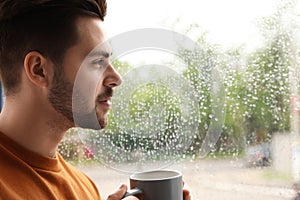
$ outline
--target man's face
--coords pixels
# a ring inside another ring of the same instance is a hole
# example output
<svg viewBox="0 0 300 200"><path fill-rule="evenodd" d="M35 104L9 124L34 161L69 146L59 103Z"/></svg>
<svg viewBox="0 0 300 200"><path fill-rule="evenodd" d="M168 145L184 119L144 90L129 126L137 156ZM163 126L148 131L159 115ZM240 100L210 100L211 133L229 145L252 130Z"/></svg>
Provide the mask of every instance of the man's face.
<svg viewBox="0 0 300 200"><path fill-rule="evenodd" d="M108 112L110 108L110 101L113 94L113 88L117 86L121 83L121 78L110 63L109 59L111 55L109 48L105 48L103 45L99 46L98 45L103 43L106 39L104 32L103 22L99 19L88 17L83 17L78 19L77 24L79 35L79 42L74 46L68 49L65 55L62 66L56 66L62 68L62 70L56 70L53 80L49 95L49 100L54 109L64 116L70 122L74 124L74 122L80 127L97 129L106 127L107 123Z"/></svg>

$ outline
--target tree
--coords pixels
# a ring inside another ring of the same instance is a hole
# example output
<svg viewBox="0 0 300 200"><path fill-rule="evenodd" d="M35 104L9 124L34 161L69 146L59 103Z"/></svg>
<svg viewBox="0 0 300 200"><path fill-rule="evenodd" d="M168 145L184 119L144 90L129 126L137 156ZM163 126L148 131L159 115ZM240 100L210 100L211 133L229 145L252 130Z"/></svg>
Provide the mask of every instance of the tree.
<svg viewBox="0 0 300 200"><path fill-rule="evenodd" d="M264 141L268 139L276 132L284 132L290 130L290 104L289 100L290 96L290 85L289 80L291 71L293 68L290 61L295 59L291 45L295 42L294 30L295 26L291 26L286 23L287 15L289 15L287 20L294 20L296 16L290 16L291 12L295 5L296 1L285 1L272 16L261 19L260 24L262 34L265 40L265 46L262 48L255 51L248 59L248 66L245 72L247 84L244 96L244 104L247 109L245 113L247 132L247 138L250 143L254 143Z"/></svg>

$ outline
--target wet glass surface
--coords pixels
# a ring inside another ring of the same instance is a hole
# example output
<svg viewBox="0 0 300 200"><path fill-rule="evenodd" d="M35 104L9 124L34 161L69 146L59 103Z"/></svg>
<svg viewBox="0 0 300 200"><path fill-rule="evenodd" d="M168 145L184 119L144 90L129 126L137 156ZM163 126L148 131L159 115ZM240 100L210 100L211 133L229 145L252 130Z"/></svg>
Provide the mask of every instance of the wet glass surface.
<svg viewBox="0 0 300 200"><path fill-rule="evenodd" d="M214 35L213 30L206 32L201 29L201 22L189 26L178 20L164 27L182 35L179 39L190 38L198 48L187 48L183 40L174 40L175 44L171 51L165 45L166 39L162 40L165 29L157 29L161 35L148 35L149 29L140 36L147 38L153 37L152 49L147 46L128 50L123 54L117 52L111 62L123 77L123 84L115 90L109 117L109 126L99 131L75 128L69 131L60 148L61 154L71 162L76 164L93 179L104 197L117 188L121 182L128 183L128 175L135 172L164 168L169 168L182 171L186 182L192 191L194 199L292 199L296 194L296 185L300 180L300 137L299 133L300 95L299 81L300 77L300 36L299 1L278 1L267 4L273 8L263 15L253 16L253 25L258 32L255 36L260 44L250 48L247 39L230 45L212 41L210 34ZM228 12L237 12L236 18L246 19L238 8L246 9L235 1L228 1L228 8L238 6ZM191 5L205 7L206 3L196 3L192 0ZM252 9L259 7L259 1ZM216 16L221 21L222 16ZM115 22L109 18L108 22ZM226 25L223 30L226 34ZM113 38L113 43L118 37Z"/></svg>

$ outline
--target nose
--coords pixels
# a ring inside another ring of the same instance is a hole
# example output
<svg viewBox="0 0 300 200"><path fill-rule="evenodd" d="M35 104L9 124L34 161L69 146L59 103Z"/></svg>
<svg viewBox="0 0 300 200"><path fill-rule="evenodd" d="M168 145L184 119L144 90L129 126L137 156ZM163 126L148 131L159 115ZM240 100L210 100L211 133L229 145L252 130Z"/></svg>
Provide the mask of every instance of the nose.
<svg viewBox="0 0 300 200"><path fill-rule="evenodd" d="M114 67L110 64L106 69L106 71L104 73L105 79L104 77L103 84L103 85L108 87L113 88L118 86L122 83L122 79L120 74L116 71Z"/></svg>

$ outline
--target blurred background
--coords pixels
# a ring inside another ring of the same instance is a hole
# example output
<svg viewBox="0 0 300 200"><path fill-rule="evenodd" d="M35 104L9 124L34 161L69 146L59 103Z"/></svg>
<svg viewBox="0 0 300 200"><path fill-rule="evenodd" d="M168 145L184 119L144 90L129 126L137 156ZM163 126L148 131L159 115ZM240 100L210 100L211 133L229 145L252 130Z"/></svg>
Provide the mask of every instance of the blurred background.
<svg viewBox="0 0 300 200"><path fill-rule="evenodd" d="M197 109L188 112L198 120L197 131L188 134L191 141L184 152L180 153L166 168L176 169L183 172L185 180L192 192L194 199L231 199L293 199L297 194L300 177L300 137L299 133L300 95L300 4L297 0L192 0L183 1L175 0L152 1L138 0L116 1L108 1L108 14L105 20L108 37L113 37L125 32L140 28L159 28L171 30L180 33L193 40L202 48L201 52L183 49L176 59L161 51L138 51L112 60L115 68L124 76L136 68L147 65L156 64L167 66L176 71L190 86ZM128 113L110 115L110 124L106 131L100 132L108 138L112 147L126 151L131 157L130 162L139 163L139 152L155 152L156 148L153 144L153 137L140 135L148 130L145 126L159 127L161 145L167 145L166 141L177 136L178 124L183 114L180 108L182 93L178 96L169 92L168 88L150 83L136 86L127 103ZM63 156L86 172L97 184L104 199L122 183L128 183L128 174L116 167L116 162L107 151L101 151L109 144L97 141L103 140L93 131L86 130L89 140L95 141L92 147L83 142L77 129L71 129L59 149ZM218 140L208 154L203 156L201 152L202 145L213 121L218 121ZM221 93L210 92L214 85L210 76L217 69L221 89ZM163 121L153 121L154 111L163 109L165 113ZM120 118L124 121L133 119L130 124L124 123L120 129L117 122ZM221 105L218 116L214 112L215 104ZM149 115L152 120L148 124L144 121ZM150 159L161 159L160 154ZM166 123L168 128L161 126ZM180 59L180 64L174 61ZM104 154L103 158L97 154Z"/></svg>

